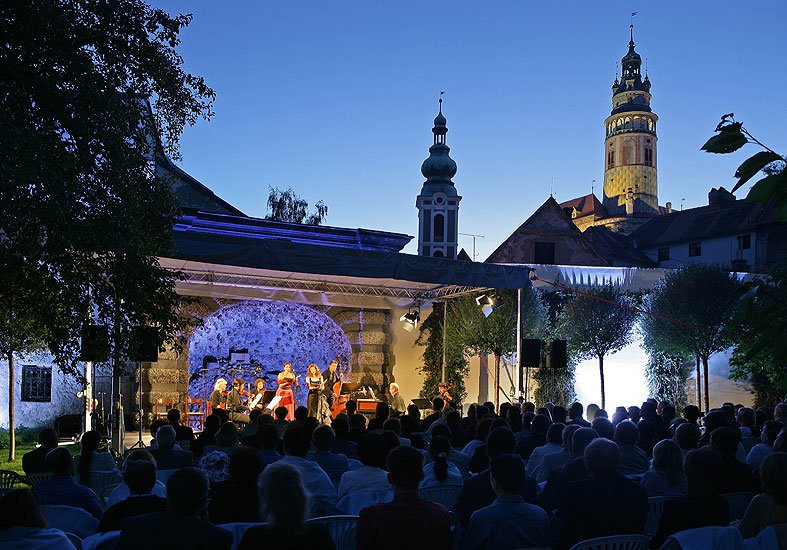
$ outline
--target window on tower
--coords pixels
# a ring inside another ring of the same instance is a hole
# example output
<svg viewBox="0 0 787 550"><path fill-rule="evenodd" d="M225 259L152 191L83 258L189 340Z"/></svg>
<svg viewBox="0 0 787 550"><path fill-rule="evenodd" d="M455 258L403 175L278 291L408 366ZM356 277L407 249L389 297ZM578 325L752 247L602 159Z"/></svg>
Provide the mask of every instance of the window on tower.
<svg viewBox="0 0 787 550"><path fill-rule="evenodd" d="M443 242L445 233L445 220L443 214L436 214L433 219L434 233L434 242Z"/></svg>
<svg viewBox="0 0 787 550"><path fill-rule="evenodd" d="M652 166L653 164L653 150L650 148L645 148L645 165Z"/></svg>
<svg viewBox="0 0 787 550"><path fill-rule="evenodd" d="M608 157L607 161L608 169L614 167L615 165L615 152L613 151L609 151L608 153Z"/></svg>

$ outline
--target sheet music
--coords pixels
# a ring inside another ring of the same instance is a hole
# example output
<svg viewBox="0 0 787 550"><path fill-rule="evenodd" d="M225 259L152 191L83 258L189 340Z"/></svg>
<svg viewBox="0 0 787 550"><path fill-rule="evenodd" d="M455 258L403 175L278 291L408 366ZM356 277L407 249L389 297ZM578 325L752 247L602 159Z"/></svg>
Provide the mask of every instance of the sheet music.
<svg viewBox="0 0 787 550"><path fill-rule="evenodd" d="M249 404L249 409L253 409L262 399L264 394L263 392L259 392Z"/></svg>
<svg viewBox="0 0 787 550"><path fill-rule="evenodd" d="M376 400L376 397L372 388L371 387L367 387L371 395L371 398L374 400Z"/></svg>
<svg viewBox="0 0 787 550"><path fill-rule="evenodd" d="M274 410L282 399L282 396L275 396L271 401L266 407L266 408L270 410Z"/></svg>

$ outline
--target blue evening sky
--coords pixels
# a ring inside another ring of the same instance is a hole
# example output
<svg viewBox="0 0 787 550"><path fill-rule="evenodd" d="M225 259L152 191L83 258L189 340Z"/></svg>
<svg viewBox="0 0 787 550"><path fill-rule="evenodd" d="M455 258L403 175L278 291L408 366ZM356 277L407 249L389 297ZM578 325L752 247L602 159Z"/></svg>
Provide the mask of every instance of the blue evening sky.
<svg viewBox="0 0 787 550"><path fill-rule="evenodd" d="M460 232L486 235L477 244L481 261L548 198L552 178L555 198L561 202L590 192L593 179L597 196L602 197L604 120L608 115L616 64L628 49L630 13L636 10L634 40L651 76L654 112L659 115L658 138L659 201L687 208L706 204L708 189L722 185L731 189L735 167L756 150L750 145L733 155L710 155L699 150L725 112L733 112L760 141L786 152L787 86L785 25L787 1L627 2L433 1L242 2L151 0L158 8L195 15L179 49L189 71L203 76L216 91L215 118L185 130L179 166L250 216L265 216L268 187L292 188L311 203L322 200L329 206L327 225L370 228L418 235L415 199L423 182L419 167L428 154L439 91L445 90L444 111L449 127L447 142L459 169L454 181L461 196ZM460 236L460 245L472 252L472 238ZM415 238L404 250L414 254Z"/></svg>

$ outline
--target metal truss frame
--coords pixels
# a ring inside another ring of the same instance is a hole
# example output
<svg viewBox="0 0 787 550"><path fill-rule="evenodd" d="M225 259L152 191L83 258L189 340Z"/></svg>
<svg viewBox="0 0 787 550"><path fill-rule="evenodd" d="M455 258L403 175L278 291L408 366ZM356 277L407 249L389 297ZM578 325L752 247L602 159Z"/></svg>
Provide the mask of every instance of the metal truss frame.
<svg viewBox="0 0 787 550"><path fill-rule="evenodd" d="M255 275L233 274L211 271L167 268L181 275L181 282L196 284L231 286L246 288L256 288L279 289L318 293L323 293L391 298L401 298L417 300L444 300L475 292L494 290L488 287L477 287L457 285L446 285L431 289L408 288L399 286L372 285L344 282L335 282Z"/></svg>

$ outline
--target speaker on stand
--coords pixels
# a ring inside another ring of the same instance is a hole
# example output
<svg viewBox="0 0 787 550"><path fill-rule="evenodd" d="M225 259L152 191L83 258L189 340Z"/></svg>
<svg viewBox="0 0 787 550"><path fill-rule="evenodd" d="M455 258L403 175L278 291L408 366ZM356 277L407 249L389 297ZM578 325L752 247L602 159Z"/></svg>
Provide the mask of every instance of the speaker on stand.
<svg viewBox="0 0 787 550"><path fill-rule="evenodd" d="M523 339L521 344L522 352L522 365L523 369L520 369L520 377L524 374L525 381L524 383L524 393L526 401L529 395L529 368L537 368L541 366L541 347L542 343L540 339ZM523 385L520 379L520 388Z"/></svg>
<svg viewBox="0 0 787 550"><path fill-rule="evenodd" d="M137 424L138 432L138 441L130 448L132 449L137 447L142 448L145 446L142 439L142 422L143 418L142 393L142 362L150 363L158 361L158 332L154 327L136 326L132 331L129 353L129 359L136 362L138 367L138 402L139 416Z"/></svg>
<svg viewBox="0 0 787 550"><path fill-rule="evenodd" d="M555 369L565 369L567 366L567 344L566 340L552 340L548 342L547 362L547 366L551 371L551 389L552 399L553 403L555 399L555 390L554 377Z"/></svg>

